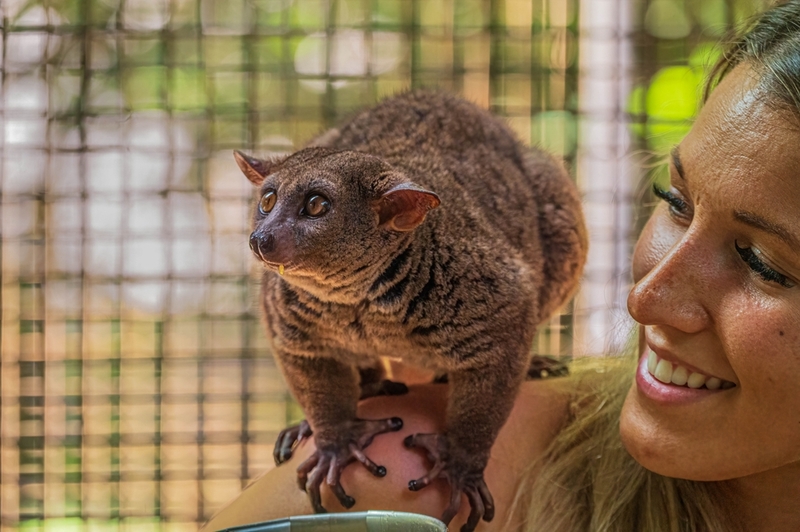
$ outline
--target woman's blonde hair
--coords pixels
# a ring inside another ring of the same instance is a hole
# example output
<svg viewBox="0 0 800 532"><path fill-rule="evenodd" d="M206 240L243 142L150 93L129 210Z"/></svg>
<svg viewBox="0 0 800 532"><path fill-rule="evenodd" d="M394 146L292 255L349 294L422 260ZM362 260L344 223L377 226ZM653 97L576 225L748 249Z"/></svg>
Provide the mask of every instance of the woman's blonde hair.
<svg viewBox="0 0 800 532"><path fill-rule="evenodd" d="M635 352L621 357L594 359L581 359L573 363L569 386L572 390L569 417L541 461L530 466L518 491L512 513L522 517L522 530L554 532L730 532L736 530L735 525L727 521L723 507L726 490L726 483L696 482L669 478L647 471L631 457L622 445L619 433L619 421L622 405L633 381L636 363Z"/></svg>

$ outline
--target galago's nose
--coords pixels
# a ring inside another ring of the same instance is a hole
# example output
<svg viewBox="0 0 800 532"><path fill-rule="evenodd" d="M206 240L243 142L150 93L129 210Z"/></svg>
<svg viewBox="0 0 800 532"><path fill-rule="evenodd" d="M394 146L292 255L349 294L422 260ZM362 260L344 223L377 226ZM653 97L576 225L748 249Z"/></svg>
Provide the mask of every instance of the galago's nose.
<svg viewBox="0 0 800 532"><path fill-rule="evenodd" d="M262 260L266 260L266 256L274 250L275 246L275 237L271 234L266 234L258 232L253 232L250 237L249 242L250 248L257 257Z"/></svg>

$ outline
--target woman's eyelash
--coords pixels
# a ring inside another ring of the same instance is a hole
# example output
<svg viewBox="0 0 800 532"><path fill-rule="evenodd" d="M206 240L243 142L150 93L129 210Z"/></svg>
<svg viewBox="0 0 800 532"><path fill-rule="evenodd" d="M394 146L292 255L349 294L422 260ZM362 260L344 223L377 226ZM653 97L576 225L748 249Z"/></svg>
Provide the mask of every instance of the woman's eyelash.
<svg viewBox="0 0 800 532"><path fill-rule="evenodd" d="M655 195L666 202L670 207L670 208L675 214L684 215L688 212L689 208L688 204L681 198L669 191L663 189L654 183L653 186L653 191Z"/></svg>
<svg viewBox="0 0 800 532"><path fill-rule="evenodd" d="M735 247L737 252L750 269L766 281L776 283L784 287L789 288L793 287L794 283L789 280L786 276L776 271L768 266L759 258L759 254L750 247L739 247L738 242L734 241ZM678 196L670 191L660 188L657 184L653 184L653 191L655 195L666 202L674 215L686 216L690 209L688 203Z"/></svg>
<svg viewBox="0 0 800 532"><path fill-rule="evenodd" d="M738 242L734 241L735 249L742 259L749 267L753 271L766 281L777 283L784 287L789 288L795 286L787 277L769 267L759 258L757 253L751 247L739 247Z"/></svg>

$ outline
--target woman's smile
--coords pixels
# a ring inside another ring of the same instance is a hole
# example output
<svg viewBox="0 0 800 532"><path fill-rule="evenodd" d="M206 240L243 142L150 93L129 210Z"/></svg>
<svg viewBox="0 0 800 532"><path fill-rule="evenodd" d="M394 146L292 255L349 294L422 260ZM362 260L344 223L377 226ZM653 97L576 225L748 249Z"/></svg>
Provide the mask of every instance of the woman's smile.
<svg viewBox="0 0 800 532"><path fill-rule="evenodd" d="M679 363L675 363L660 357L652 349L648 348L645 354L641 355L636 377L636 383L639 391L650 400L658 403L673 404L687 403L703 399L717 392L723 392L735 387L735 383L695 370Z"/></svg>
<svg viewBox="0 0 800 532"><path fill-rule="evenodd" d="M631 454L648 469L667 476L697 480L722 480L756 474L800 460L800 401L796 392L800 375L800 346L796 332L800 308L800 290L796 285L800 253L786 242L800 237L800 195L797 188L800 160L794 155L798 132L790 127L789 115L766 103L753 71L744 65L730 73L714 91L689 134L672 154L670 186L653 188L661 201L642 233L633 255L632 271L635 283L627 301L631 315L640 325L642 352L634 385L623 408L620 424L622 439Z"/></svg>

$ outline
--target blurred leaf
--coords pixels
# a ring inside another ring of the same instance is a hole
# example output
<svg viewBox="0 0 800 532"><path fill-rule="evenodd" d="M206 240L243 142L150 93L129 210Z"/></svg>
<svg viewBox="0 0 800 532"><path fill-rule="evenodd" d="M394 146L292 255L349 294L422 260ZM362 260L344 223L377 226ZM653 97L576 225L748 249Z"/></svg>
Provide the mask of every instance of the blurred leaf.
<svg viewBox="0 0 800 532"><path fill-rule="evenodd" d="M123 93L128 106L133 109L144 109L163 108L164 104L162 98L166 72L166 68L161 66L149 66L145 67L131 68L123 71Z"/></svg>
<svg viewBox="0 0 800 532"><path fill-rule="evenodd" d="M170 48L170 58L173 64L179 66L198 65L201 61L201 56L204 52L201 40L194 37L177 38L172 41Z"/></svg>
<svg viewBox="0 0 800 532"><path fill-rule="evenodd" d="M665 153L682 140L689 131L691 127L691 123L678 123L671 121L648 120L646 127L646 135L649 146L657 153Z"/></svg>
<svg viewBox="0 0 800 532"><path fill-rule="evenodd" d="M169 2L170 16L170 27L177 29L182 27L187 28L195 28L200 25L200 12L195 1L181 0L172 0Z"/></svg>
<svg viewBox="0 0 800 532"><path fill-rule="evenodd" d="M728 28L728 19L729 15L727 2L724 0L705 0L697 2L689 2L688 4L698 22L706 35L718 37L724 35Z"/></svg>
<svg viewBox="0 0 800 532"><path fill-rule="evenodd" d="M698 95L698 88L703 81L697 69L687 66L664 67L654 75L649 86L645 102L645 109L649 117L658 119L679 121L692 118L697 111Z"/></svg>
<svg viewBox="0 0 800 532"><path fill-rule="evenodd" d="M64 518L48 519L44 521L44 532L84 532L84 524L82 518Z"/></svg>
<svg viewBox="0 0 800 532"><path fill-rule="evenodd" d="M643 85L636 85L631 92L628 99L627 112L631 117L630 127L631 132L641 138L644 138L645 132L644 120L646 119L645 105L646 89Z"/></svg>
<svg viewBox="0 0 800 532"><path fill-rule="evenodd" d="M251 46L258 66L260 70L267 70L273 72L279 72L283 61L283 38L271 36L269 37L261 37L253 41Z"/></svg>
<svg viewBox="0 0 800 532"><path fill-rule="evenodd" d="M367 22L369 15L369 8L365 6L364 2L360 0L339 0L333 3L334 13L333 24L339 27L349 27L360 26Z"/></svg>
<svg viewBox="0 0 800 532"><path fill-rule="evenodd" d="M233 37L227 36L208 36L203 39L203 50L205 63L210 67L220 67L224 68L233 65L240 65L245 64L242 45L242 39L238 36Z"/></svg>
<svg viewBox="0 0 800 532"><path fill-rule="evenodd" d="M306 418L301 408L297 402L292 397L288 397L286 404L286 414L287 418L286 421L288 425L294 425Z"/></svg>
<svg viewBox="0 0 800 532"><path fill-rule="evenodd" d="M294 2L290 10L291 18L291 24L293 27L307 29L324 29L328 14L327 1L321 0L305 0L302 2Z"/></svg>
<svg viewBox="0 0 800 532"><path fill-rule="evenodd" d="M94 519L86 519L85 522L86 527L83 532L119 532L119 521L115 519L108 520Z"/></svg>
<svg viewBox="0 0 800 532"><path fill-rule="evenodd" d="M205 70L200 68L177 68L172 71L172 76L169 96L172 108L177 110L200 109L204 108L207 104L205 78Z"/></svg>
<svg viewBox="0 0 800 532"><path fill-rule="evenodd" d="M440 34L444 33L445 29L451 27L452 23L452 16L450 12L450 4L444 0L426 0L423 2L419 2L419 24L427 27L428 31L436 34Z"/></svg>
<svg viewBox="0 0 800 532"><path fill-rule="evenodd" d="M652 79L645 98L645 110L647 114L646 131L646 136L651 147L657 151L668 149L683 138L690 128L691 122L697 113L701 86L703 79L701 69L686 66L663 67Z"/></svg>
<svg viewBox="0 0 800 532"><path fill-rule="evenodd" d="M164 63L164 41L160 39L127 38L123 43L124 57L123 61L127 65L145 66L146 65L160 65Z"/></svg>
<svg viewBox="0 0 800 532"><path fill-rule="evenodd" d="M214 107L237 108L244 108L247 102L245 86L247 79L245 74L240 72L217 72L211 79L214 87L213 91Z"/></svg>
<svg viewBox="0 0 800 532"><path fill-rule="evenodd" d="M403 24L411 24L412 2L399 2L396 0L371 0L372 20L375 22L395 26Z"/></svg>
<svg viewBox="0 0 800 532"><path fill-rule="evenodd" d="M115 19L119 9L119 0L85 0L90 3L89 12L89 23L98 27L107 27L109 23Z"/></svg>
<svg viewBox="0 0 800 532"><path fill-rule="evenodd" d="M733 0L728 2L732 4L735 23L740 23L749 19L757 13L761 12L773 2L765 0Z"/></svg>
<svg viewBox="0 0 800 532"><path fill-rule="evenodd" d="M64 19L63 22L74 24L79 24L83 22L82 11L83 0L51 0L43 4L51 8L55 9L58 14ZM35 5L39 2L31 2L30 5Z"/></svg>
<svg viewBox="0 0 800 532"><path fill-rule="evenodd" d="M704 70L703 71L703 75L705 76L722 55L722 48L716 42L704 42L696 46L692 51L688 59L689 66Z"/></svg>
<svg viewBox="0 0 800 532"><path fill-rule="evenodd" d="M570 153L575 149L577 140L577 127L574 113L566 111L555 110L538 113L533 117L531 125L531 141L548 151L563 156Z"/></svg>
<svg viewBox="0 0 800 532"><path fill-rule="evenodd" d="M250 16L245 16L247 8L244 0L226 0L224 1L206 1L201 3L201 15L204 28L212 28L219 29L223 28L230 31L241 31L245 29Z"/></svg>
<svg viewBox="0 0 800 532"><path fill-rule="evenodd" d="M485 23L485 19L483 5L480 0L463 0L455 3L454 10L454 22L457 27L478 29L482 28Z"/></svg>
<svg viewBox="0 0 800 532"><path fill-rule="evenodd" d="M678 39L687 37L691 31L691 23L683 7L674 0L654 0L648 7L644 19L644 26L647 32L658 38L665 39Z"/></svg>

